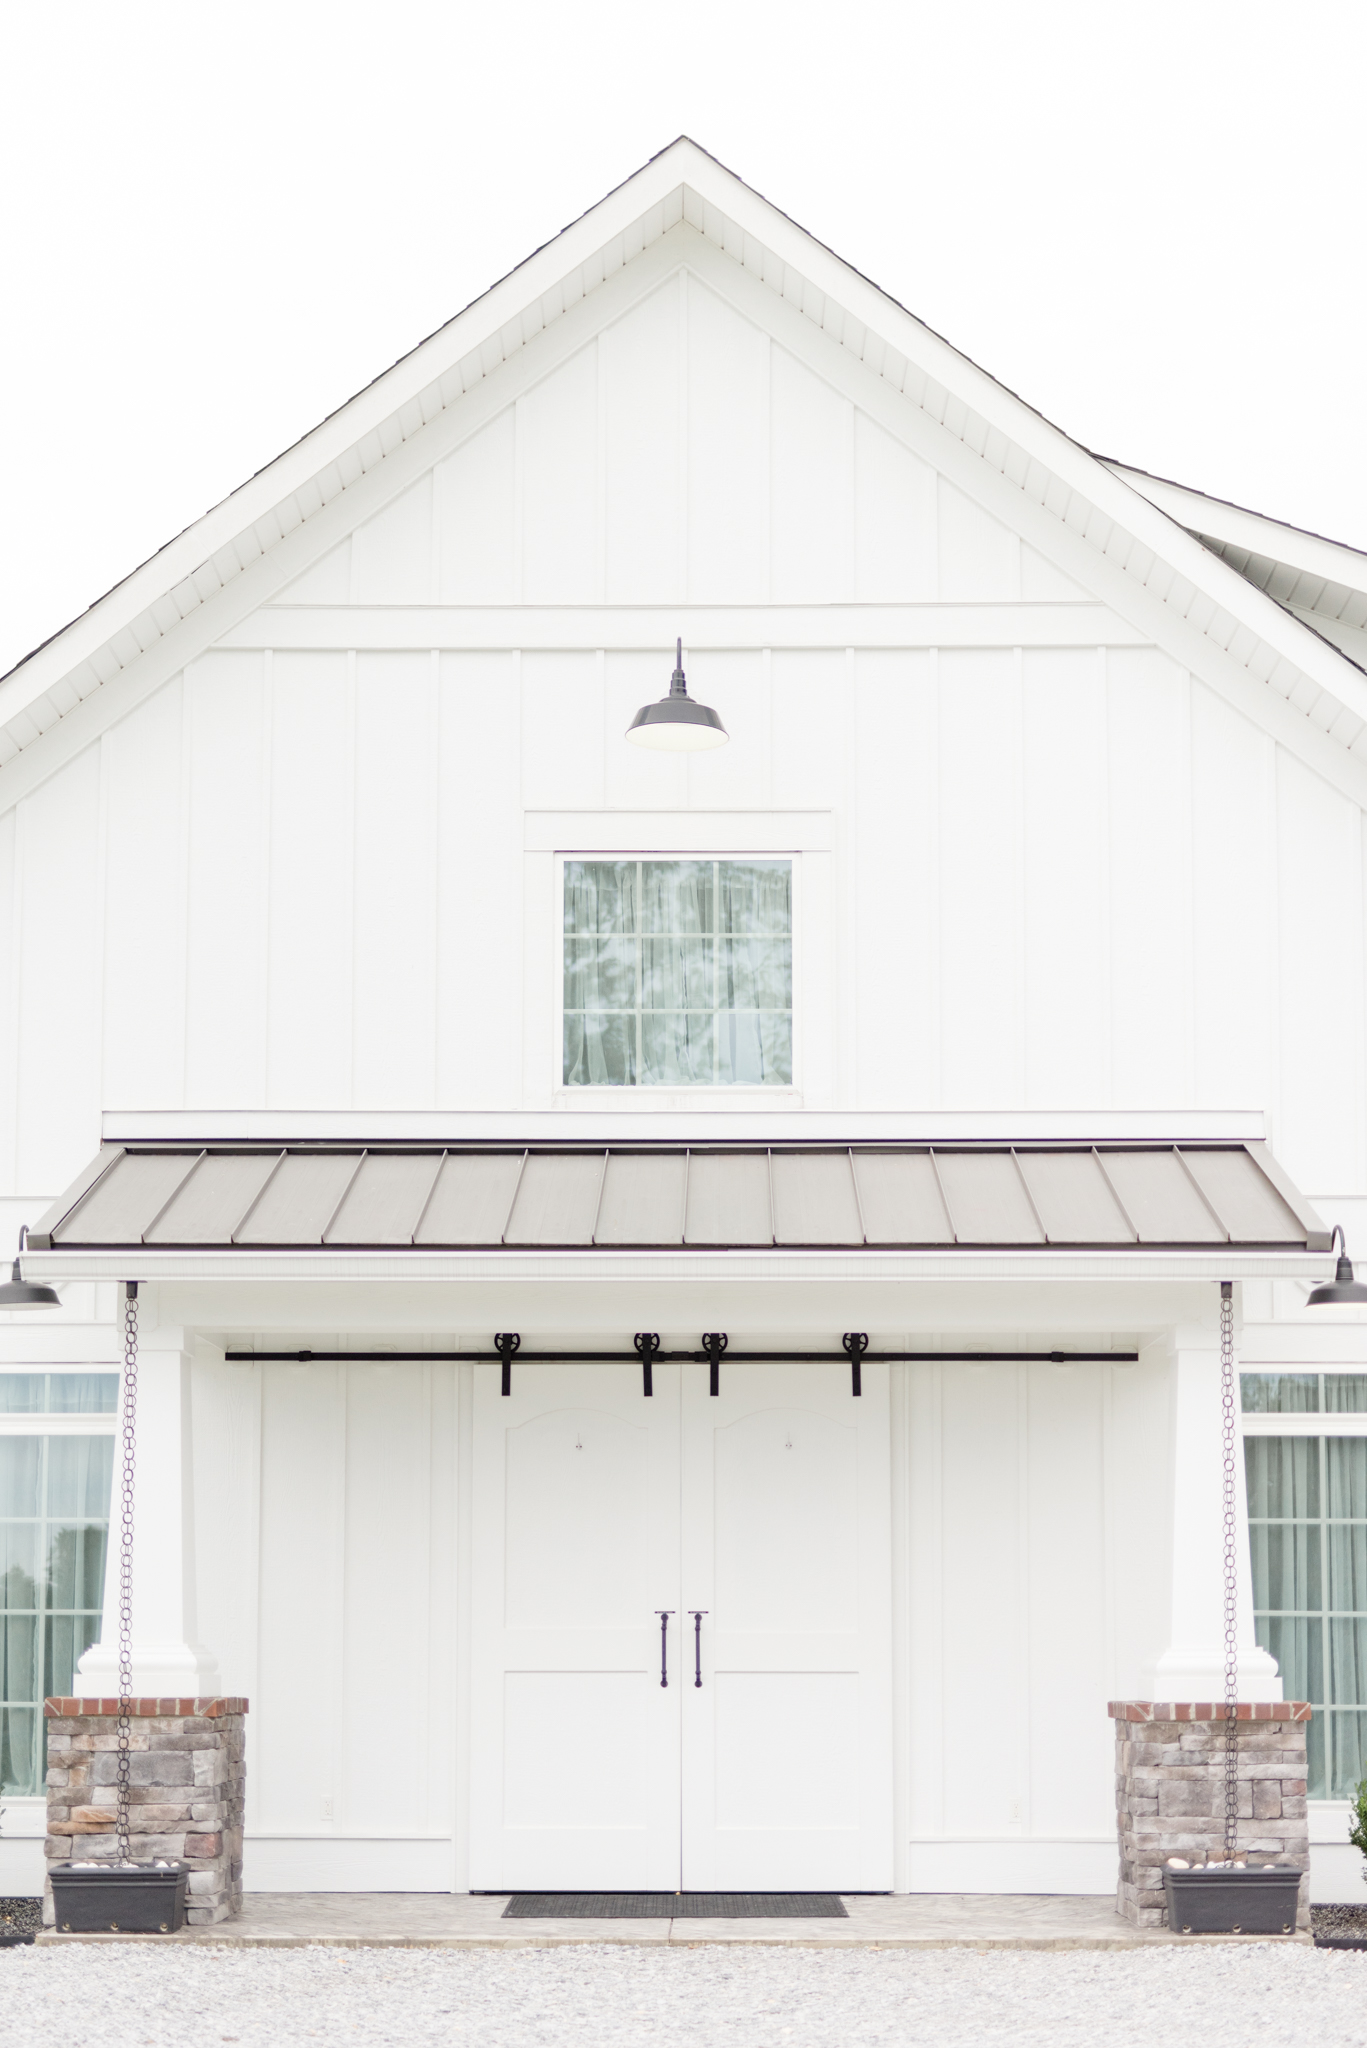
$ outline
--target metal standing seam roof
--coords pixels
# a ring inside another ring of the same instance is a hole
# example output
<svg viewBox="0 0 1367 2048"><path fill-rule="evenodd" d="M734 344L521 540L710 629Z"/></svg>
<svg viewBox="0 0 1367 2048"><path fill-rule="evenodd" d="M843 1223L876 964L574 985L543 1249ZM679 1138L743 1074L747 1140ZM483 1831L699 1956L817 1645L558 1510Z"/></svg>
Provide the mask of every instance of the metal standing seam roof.
<svg viewBox="0 0 1367 2048"><path fill-rule="evenodd" d="M563 1145L550 1146L108 1145L27 1238L31 1250L168 1250L761 1249L1206 1249L1222 1245L1291 1252L1328 1250L1330 1233L1261 1144L855 1145Z"/></svg>

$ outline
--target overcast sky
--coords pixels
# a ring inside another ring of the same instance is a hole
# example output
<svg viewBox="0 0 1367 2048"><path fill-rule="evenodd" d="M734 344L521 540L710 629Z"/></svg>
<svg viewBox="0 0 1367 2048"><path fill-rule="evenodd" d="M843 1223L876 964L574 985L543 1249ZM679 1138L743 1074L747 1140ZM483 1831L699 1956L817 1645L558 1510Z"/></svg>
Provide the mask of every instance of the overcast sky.
<svg viewBox="0 0 1367 2048"><path fill-rule="evenodd" d="M7 89L0 135L4 381L2 671L683 131L1074 436L1101 452L1367 548L1363 122L1367 11L1361 0L1080 0L685 4L438 5L425 0L235 0L231 8L137 0L11 3L0 52Z"/></svg>

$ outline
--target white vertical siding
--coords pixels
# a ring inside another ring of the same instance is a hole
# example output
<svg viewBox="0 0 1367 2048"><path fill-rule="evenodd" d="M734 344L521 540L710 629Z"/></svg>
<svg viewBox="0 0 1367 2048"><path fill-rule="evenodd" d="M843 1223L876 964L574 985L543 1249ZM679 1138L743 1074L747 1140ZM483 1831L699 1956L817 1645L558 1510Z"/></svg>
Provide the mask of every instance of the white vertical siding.
<svg viewBox="0 0 1367 2048"><path fill-rule="evenodd" d="M528 845L525 813L570 814L577 846L609 839L613 812L639 814L711 810L718 847L744 846L772 808L816 814L832 851L800 856L802 1100L868 1108L1262 1108L1287 1169L1314 1193L1367 1194L1362 820L1359 812L1204 685L1097 609L1098 646L1056 646L1037 607L1078 604L1088 593L708 285L680 270L526 388L259 613L261 649L210 649L7 816L0 934L3 1188L54 1193L94 1149L101 1107L515 1107L549 1102L556 1072L554 862ZM732 744L696 758L655 757L623 743L634 710L668 686L671 604L772 607L772 644L684 649L692 691L721 710ZM949 645L888 647L821 645L826 602L949 606ZM609 603L650 624L639 647L546 644L544 606ZM416 606L438 649L347 651L345 606L404 620ZM444 606L474 607L489 632L485 651L442 650ZM317 650L272 648L273 621L298 633L302 609L319 627ZM997 645L1001 610L1022 601L1020 648ZM542 644L518 650L520 604Z"/></svg>
<svg viewBox="0 0 1367 2048"><path fill-rule="evenodd" d="M894 1439L893 1458L906 1472L906 1717L904 1733L911 1888L952 1888L973 1842L996 1844L995 1861L975 1864L979 1886L989 1870L998 1889L1013 1890L1012 1872L1059 1870L1067 1889L1113 1854L1113 1737L1105 1702L1125 1691L1151 1645L1145 1602L1133 1599L1112 1531L1142 1524L1135 1481L1153 1473L1146 1461L1162 1432L1166 1381L1142 1368L927 1364L906 1366L902 1433ZM1164 1584L1149 1542L1148 1592ZM1056 1864L1039 1860L1046 1844L1058 1845Z"/></svg>
<svg viewBox="0 0 1367 2048"><path fill-rule="evenodd" d="M355 744L355 657L337 653L279 653L273 658L270 836L268 1102L278 1106L313 1107L350 1099L352 1086Z"/></svg>

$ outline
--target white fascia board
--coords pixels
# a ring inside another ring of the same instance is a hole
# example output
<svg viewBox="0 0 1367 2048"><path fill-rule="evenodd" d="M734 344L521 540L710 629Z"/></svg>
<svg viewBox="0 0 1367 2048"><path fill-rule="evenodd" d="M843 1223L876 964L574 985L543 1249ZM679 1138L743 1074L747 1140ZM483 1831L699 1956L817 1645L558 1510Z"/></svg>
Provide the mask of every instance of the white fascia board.
<svg viewBox="0 0 1367 2048"><path fill-rule="evenodd" d="M302 1142L526 1145L720 1142L852 1144L909 1142L920 1143L1257 1143L1266 1136L1262 1111L968 1111L858 1112L765 1109L752 1104L661 1109L630 1104L616 1090L611 1101L587 1100L550 1111L279 1111L107 1110L102 1119L104 1145L241 1143L279 1145Z"/></svg>
<svg viewBox="0 0 1367 2048"><path fill-rule="evenodd" d="M1301 573L1367 594L1367 554L1195 490L1117 463L1105 465L1189 531L1199 532L1213 540L1277 562Z"/></svg>
<svg viewBox="0 0 1367 2048"><path fill-rule="evenodd" d="M749 1249L732 1251L546 1251L505 1248L467 1252L402 1249L380 1251L207 1249L182 1252L132 1246L124 1250L25 1251L21 1266L26 1279L56 1283L74 1279L192 1282L436 1283L564 1286L768 1283L781 1288L802 1284L856 1285L1003 1282L1152 1283L1268 1279L1313 1283L1333 1276L1334 1260L1329 1253L1256 1251L1214 1247L1197 1251L1104 1250L1100 1251L918 1251Z"/></svg>

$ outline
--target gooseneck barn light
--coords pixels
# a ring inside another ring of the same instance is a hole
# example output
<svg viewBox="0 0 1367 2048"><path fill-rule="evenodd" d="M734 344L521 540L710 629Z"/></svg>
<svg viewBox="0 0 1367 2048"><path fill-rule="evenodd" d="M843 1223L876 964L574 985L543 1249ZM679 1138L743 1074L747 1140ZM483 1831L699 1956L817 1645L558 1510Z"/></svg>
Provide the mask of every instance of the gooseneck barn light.
<svg viewBox="0 0 1367 2048"><path fill-rule="evenodd" d="M20 1258L16 1257L13 1263L11 1280L0 1285L0 1308L44 1308L61 1306L56 1290L48 1285L26 1282L21 1276ZM26 1227L21 1227L19 1239L19 1253L23 1252L26 1239Z"/></svg>
<svg viewBox="0 0 1367 2048"><path fill-rule="evenodd" d="M635 744L658 751L695 751L717 747L726 743L729 737L717 713L687 696L680 640L676 642L676 664L667 697L640 708L625 736Z"/></svg>
<svg viewBox="0 0 1367 2048"><path fill-rule="evenodd" d="M1367 1285L1355 1280L1353 1263L1346 1255L1346 1245L1342 1227L1335 1225L1331 1240L1331 1250L1336 1239L1339 1247L1335 1279L1315 1287L1307 1297L1307 1306L1367 1303Z"/></svg>

